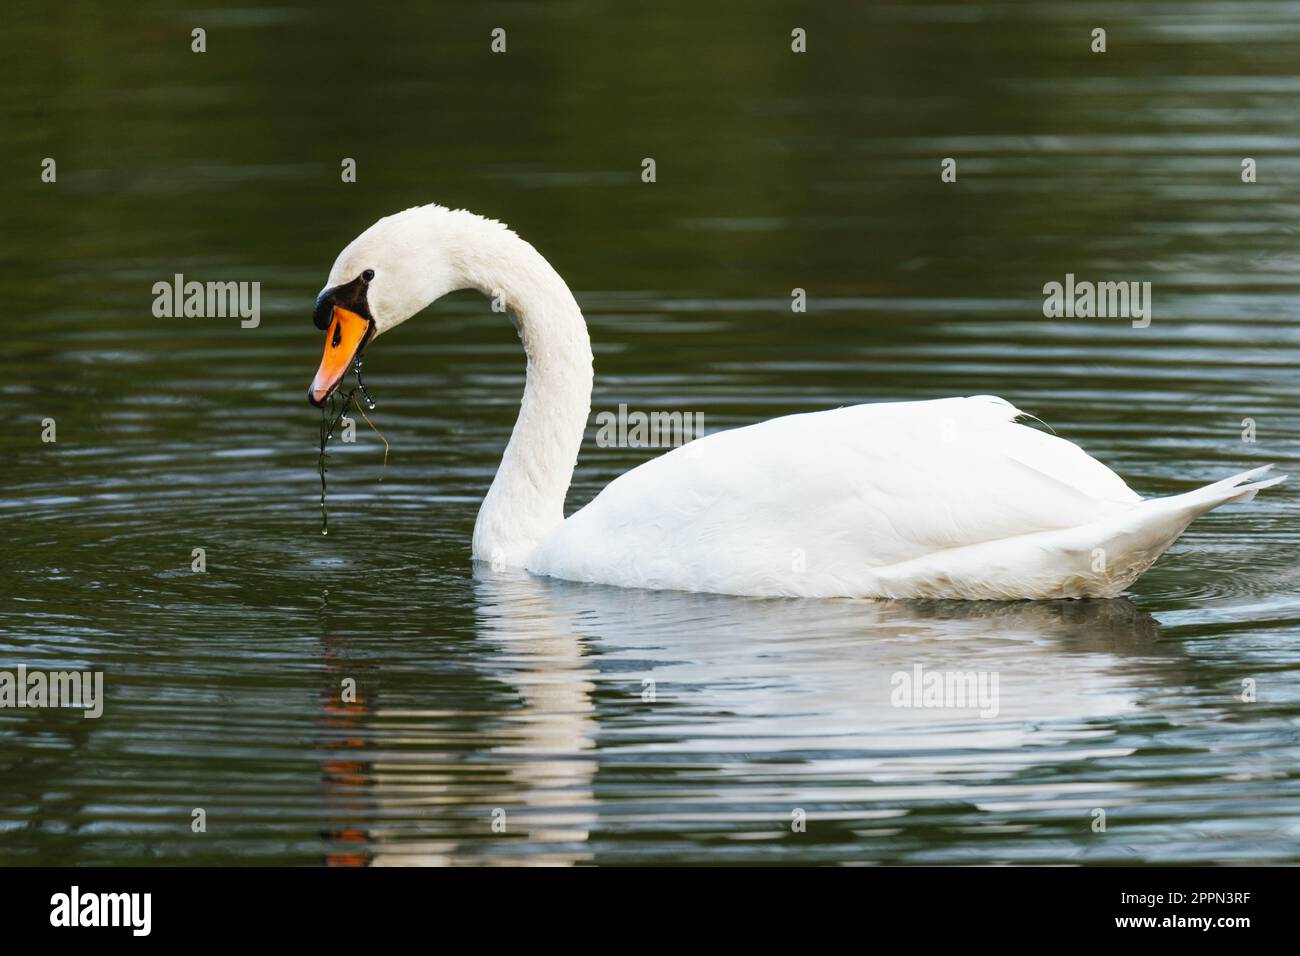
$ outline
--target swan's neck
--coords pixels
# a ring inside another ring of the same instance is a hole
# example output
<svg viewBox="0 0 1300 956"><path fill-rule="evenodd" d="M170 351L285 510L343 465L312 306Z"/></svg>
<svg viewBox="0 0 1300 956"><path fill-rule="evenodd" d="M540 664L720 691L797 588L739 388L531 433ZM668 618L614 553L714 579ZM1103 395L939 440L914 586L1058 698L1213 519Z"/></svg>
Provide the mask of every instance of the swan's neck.
<svg viewBox="0 0 1300 956"><path fill-rule="evenodd" d="M522 566L544 537L564 521L564 503L589 415L593 376L593 359L586 324L572 293L558 274L532 246L498 224L477 220L463 239L460 268L468 284L500 302L515 315L527 358L526 380L520 411L494 480L480 508L473 533L473 558L506 567Z"/></svg>

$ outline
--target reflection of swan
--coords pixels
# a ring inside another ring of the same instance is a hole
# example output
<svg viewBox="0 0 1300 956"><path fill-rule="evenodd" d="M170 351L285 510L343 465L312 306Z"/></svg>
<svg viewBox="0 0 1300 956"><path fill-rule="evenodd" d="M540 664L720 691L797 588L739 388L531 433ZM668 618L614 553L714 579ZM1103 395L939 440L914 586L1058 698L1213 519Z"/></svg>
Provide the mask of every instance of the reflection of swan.
<svg viewBox="0 0 1300 956"><path fill-rule="evenodd" d="M374 864L490 862L596 863L648 845L628 833L676 834L670 846L687 847L693 834L779 830L794 806L847 827L897 826L910 807L958 803L1009 808L1050 805L1060 812L1121 804L1129 785L1101 774L1090 780L1050 771L1054 766L1130 753L1115 737L1115 719L1133 715L1144 687L1179 684L1179 646L1159 642L1155 621L1126 600L1028 603L760 601L713 595L621 589L548 580L479 565L474 580L476 645L460 658L476 691L472 713L450 712L442 701L367 710L347 737L366 740L383 757L358 762L345 778L330 772L338 861L363 854ZM928 673L972 672L998 675L996 714L977 706L907 707L893 698L894 679L919 667ZM505 811L505 832L492 830L492 811ZM712 837L709 851L727 859L728 846ZM427 665L418 656L403 661L415 673Z"/></svg>
<svg viewBox="0 0 1300 956"><path fill-rule="evenodd" d="M447 721L457 716L439 708L371 708L364 699L345 709L332 699L327 709L331 726L350 721L347 734L326 746L348 752L369 738L393 754L370 764L331 757L323 766L328 801L333 813L331 865L443 865L460 862L516 861L514 853L531 864L575 864L590 860L586 839L595 818L593 791L595 719L590 678L593 672L569 612L552 606L544 582L518 572L493 573L484 568L476 582L479 636L484 644L482 675L507 688L517 704L503 711L466 715L486 720L484 732L473 734L474 746L468 753L446 749ZM365 824L370 806L376 822Z"/></svg>
<svg viewBox="0 0 1300 956"><path fill-rule="evenodd" d="M481 568L476 580L480 637L496 646L495 674L515 686L522 708L513 717L519 733L495 751L512 765L505 807L508 832L526 830L530 842L545 844L546 853L533 855L535 862L581 862L589 857L582 845L594 820L592 782L595 771L594 739L597 728L592 700L594 671L574 625L574 617L551 606L543 583L518 572L497 573Z"/></svg>
<svg viewBox="0 0 1300 956"><path fill-rule="evenodd" d="M892 733L950 725L968 742L987 734L989 743L1025 733L1022 722L1047 723L1128 712L1135 701L1127 680L1112 673L1116 657L1149 656L1168 660L1168 649L1157 643L1158 624L1129 601L979 602L828 602L811 600L751 601L716 595L650 592L548 581L530 604L536 609L544 592L547 620L564 622L584 638L607 680L616 679L623 694L639 693L644 680L654 679L658 698L683 703L699 695L735 717L748 714L755 723L747 728L732 727L728 733L820 737L833 729L876 745ZM977 718L976 708L938 708L939 713L908 712L891 699L891 678L920 664L925 670L998 673L1001 701L996 719Z"/></svg>
<svg viewBox="0 0 1300 956"><path fill-rule="evenodd" d="M784 417L699 439L623 474L566 522L562 510L590 408L593 360L584 319L568 287L533 247L500 224L431 204L382 219L342 251L316 304L316 324L327 332L324 357L308 397L322 405L369 342L451 291L472 286L514 312L527 356L527 378L519 418L473 529L474 558L559 578L634 587L766 596L1045 598L1117 595L1160 556L1194 518L1224 503L1247 500L1280 478L1250 483L1264 467L1171 498L1143 500L1114 473L1069 442L1015 422L1024 413L993 396L865 405Z"/></svg>

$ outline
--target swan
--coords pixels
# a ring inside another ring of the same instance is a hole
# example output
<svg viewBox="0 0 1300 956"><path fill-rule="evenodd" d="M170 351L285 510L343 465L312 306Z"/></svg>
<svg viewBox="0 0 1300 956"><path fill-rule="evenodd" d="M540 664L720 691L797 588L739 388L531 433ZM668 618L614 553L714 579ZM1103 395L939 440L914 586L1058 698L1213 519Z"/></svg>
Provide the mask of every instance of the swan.
<svg viewBox="0 0 1300 956"><path fill-rule="evenodd" d="M528 361L519 416L473 526L472 559L547 577L625 587L765 597L862 598L1050 599L1117 596L1156 561L1194 518L1226 503L1246 501L1286 477L1260 478L1271 466L1258 467L1183 494L1144 500L1110 469L1067 440L1017 422L1026 414L1001 398L985 395L910 402L876 403L791 415L706 435L631 469L566 519L562 510L590 413L594 361L584 317L567 284L534 247L500 222L431 203L382 218L341 250L314 307L314 324L326 333L324 355L307 397L318 408L336 391L350 366L375 339L455 290L476 288L512 312Z"/></svg>

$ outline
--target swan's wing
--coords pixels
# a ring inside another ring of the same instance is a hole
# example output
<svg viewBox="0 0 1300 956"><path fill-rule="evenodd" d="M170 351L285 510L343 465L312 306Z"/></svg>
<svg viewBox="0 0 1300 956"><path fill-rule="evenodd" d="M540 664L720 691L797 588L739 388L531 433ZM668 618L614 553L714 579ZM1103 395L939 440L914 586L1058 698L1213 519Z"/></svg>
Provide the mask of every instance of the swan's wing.
<svg viewBox="0 0 1300 956"><path fill-rule="evenodd" d="M528 565L536 573L616 585L745 593L831 593L867 568L887 566L944 550L1047 530L1077 526L1133 506L1141 500L1118 476L1068 441L1014 422L1021 413L1002 399L980 396L923 402L873 404L785 417L700 438L621 475L545 540ZM788 587L792 575L807 574L807 587Z"/></svg>

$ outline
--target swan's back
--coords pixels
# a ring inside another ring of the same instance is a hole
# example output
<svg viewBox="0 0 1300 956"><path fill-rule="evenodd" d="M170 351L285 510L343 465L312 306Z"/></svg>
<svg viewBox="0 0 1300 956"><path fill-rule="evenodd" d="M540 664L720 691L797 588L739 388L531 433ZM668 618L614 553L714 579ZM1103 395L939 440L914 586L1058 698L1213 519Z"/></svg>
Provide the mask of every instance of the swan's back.
<svg viewBox="0 0 1300 956"><path fill-rule="evenodd" d="M528 564L535 573L614 585L770 596L886 596L891 569L949 552L1092 524L1136 509L1142 501L1118 476L1068 441L1015 422L1019 410L999 398L981 396L920 402L870 404L780 418L707 436L656 458L618 478L544 541Z"/></svg>

